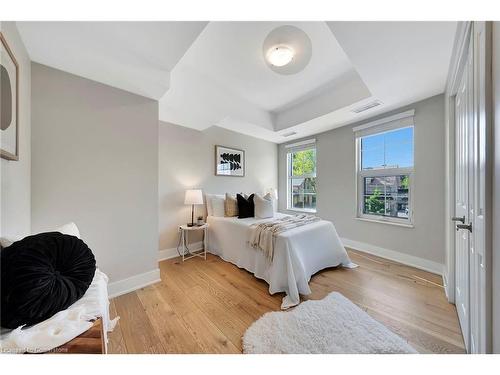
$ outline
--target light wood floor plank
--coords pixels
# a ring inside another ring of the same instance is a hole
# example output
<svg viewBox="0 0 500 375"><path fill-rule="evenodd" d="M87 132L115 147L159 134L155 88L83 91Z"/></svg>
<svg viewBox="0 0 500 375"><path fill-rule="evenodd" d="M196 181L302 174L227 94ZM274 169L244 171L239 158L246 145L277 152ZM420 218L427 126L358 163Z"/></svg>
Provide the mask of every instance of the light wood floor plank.
<svg viewBox="0 0 500 375"><path fill-rule="evenodd" d="M196 258L183 262L178 258L160 262L162 282L114 299L110 307L112 317L115 313L121 316L120 322L110 336L109 353L133 352L192 353L241 353L241 338L248 327L267 311L279 311L283 294L269 295L267 283L257 279L250 273L210 254L206 261ZM355 303L374 318L405 339L421 353L464 353L464 347L455 307L446 301L440 276L368 254L357 251L348 250L352 260L361 266L352 270L337 268L324 270L313 276L310 283L312 294L302 297L303 300L324 298L331 291L338 291Z"/></svg>
<svg viewBox="0 0 500 375"><path fill-rule="evenodd" d="M113 334L108 334L108 353L120 354L124 354L128 352L122 332L119 320L112 333ZM115 304L115 300L110 300L109 312L111 317L113 318L118 315L116 311Z"/></svg>
<svg viewBox="0 0 500 375"><path fill-rule="evenodd" d="M145 309L152 326L161 341L166 353L203 353L202 349L197 343L187 329L182 320L178 318L170 304L164 299L156 286L153 285L137 291L138 296Z"/></svg>
<svg viewBox="0 0 500 375"><path fill-rule="evenodd" d="M132 292L118 297L114 299L116 309L116 313L120 316L120 327L127 347L128 353L158 353L165 352L158 337L157 333L153 328L143 306L140 301L136 292ZM114 334L112 332L110 336Z"/></svg>
<svg viewBox="0 0 500 375"><path fill-rule="evenodd" d="M176 283L175 279L171 278L171 275L167 272L164 277L164 281L158 288L164 297L169 303L178 317L183 321L189 333L193 336L197 343L205 353L239 353L240 351L217 327L206 315L205 311L198 308L188 296L189 291L184 292Z"/></svg>

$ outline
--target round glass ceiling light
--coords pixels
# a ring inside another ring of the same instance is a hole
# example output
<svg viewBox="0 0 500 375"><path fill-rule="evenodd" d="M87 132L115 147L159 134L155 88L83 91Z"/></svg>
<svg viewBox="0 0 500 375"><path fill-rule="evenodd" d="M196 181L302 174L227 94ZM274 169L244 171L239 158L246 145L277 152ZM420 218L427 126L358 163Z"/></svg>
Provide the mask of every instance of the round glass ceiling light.
<svg viewBox="0 0 500 375"><path fill-rule="evenodd" d="M262 49L262 59L270 70L278 74L285 75L297 74L303 70L308 64L312 55L312 44L310 39L304 31L292 25L282 25L270 31L263 42Z"/></svg>
<svg viewBox="0 0 500 375"><path fill-rule="evenodd" d="M279 45L273 47L269 49L266 56L269 63L274 66L278 67L282 67L287 65L293 60L295 53L293 49L287 46L283 45Z"/></svg>

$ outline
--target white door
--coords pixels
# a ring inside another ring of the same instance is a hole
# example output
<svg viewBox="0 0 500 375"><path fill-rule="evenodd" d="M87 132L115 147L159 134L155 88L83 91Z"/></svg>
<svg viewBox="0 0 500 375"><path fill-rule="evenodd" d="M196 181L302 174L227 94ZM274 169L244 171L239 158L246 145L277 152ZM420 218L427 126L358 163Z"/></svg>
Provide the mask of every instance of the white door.
<svg viewBox="0 0 500 375"><path fill-rule="evenodd" d="M489 133L487 117L487 97L490 66L489 66L487 26L486 22L474 22L473 32L474 54L474 84L473 95L474 115L471 138L473 143L471 160L472 164L471 168L472 190L469 213L472 225L470 259L470 353L486 353L490 351L490 310L488 294L490 280L487 276L489 258L486 253L486 222L488 190L486 180L487 171L486 164L487 145Z"/></svg>
<svg viewBox="0 0 500 375"><path fill-rule="evenodd" d="M457 224L455 243L455 274L456 280L455 301L465 343L468 353L486 353L490 351L491 343L490 331L491 327L489 287L491 281L488 274L490 258L486 252L486 215L488 208L487 168L486 163L490 130L488 126L487 111L488 59L488 31L485 22L474 22L466 61L455 101L455 215L453 219Z"/></svg>
<svg viewBox="0 0 500 375"><path fill-rule="evenodd" d="M455 100L455 203L455 220L457 225L467 225L469 221L469 205L471 189L471 149L473 144L471 140L473 116L472 61L471 47L469 51L458 90ZM455 301L466 348L469 349L470 334L469 329L470 310L469 291L469 255L471 240L469 231L465 229L457 229L455 240L455 276L456 280Z"/></svg>

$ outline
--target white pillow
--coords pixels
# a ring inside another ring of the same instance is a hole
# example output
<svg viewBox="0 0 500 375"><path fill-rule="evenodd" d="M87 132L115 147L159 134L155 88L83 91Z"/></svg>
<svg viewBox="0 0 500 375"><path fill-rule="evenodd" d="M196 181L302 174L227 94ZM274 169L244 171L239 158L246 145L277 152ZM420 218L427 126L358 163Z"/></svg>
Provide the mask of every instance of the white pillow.
<svg viewBox="0 0 500 375"><path fill-rule="evenodd" d="M24 237L16 237L12 236L14 237L4 237L0 238L0 246L3 248L5 248L11 245L15 242L22 239Z"/></svg>
<svg viewBox="0 0 500 375"><path fill-rule="evenodd" d="M213 197L215 198L211 198L212 214L212 216L217 217L224 217L225 215L225 207L224 205L225 199L220 197Z"/></svg>
<svg viewBox="0 0 500 375"><path fill-rule="evenodd" d="M225 197L224 195L210 194L205 194L205 198L207 209L207 215L209 216L213 216L212 199L213 198L220 198L224 199Z"/></svg>
<svg viewBox="0 0 500 375"><path fill-rule="evenodd" d="M270 194L267 194L263 197L255 193L254 197L255 217L260 218L272 218L274 215L274 210L272 198Z"/></svg>
<svg viewBox="0 0 500 375"><path fill-rule="evenodd" d="M50 229L45 232L60 232L60 233L74 236L80 239L80 233L78 228L74 222L70 222L55 229ZM4 237L0 238L0 244L2 248L5 248L11 245L11 244L24 238L24 237L20 236L15 237ZM44 232L39 232L42 233Z"/></svg>
<svg viewBox="0 0 500 375"><path fill-rule="evenodd" d="M54 231L59 232L63 234L75 236L75 237L80 238L80 233L78 228L74 222L70 222L60 227L55 229Z"/></svg>

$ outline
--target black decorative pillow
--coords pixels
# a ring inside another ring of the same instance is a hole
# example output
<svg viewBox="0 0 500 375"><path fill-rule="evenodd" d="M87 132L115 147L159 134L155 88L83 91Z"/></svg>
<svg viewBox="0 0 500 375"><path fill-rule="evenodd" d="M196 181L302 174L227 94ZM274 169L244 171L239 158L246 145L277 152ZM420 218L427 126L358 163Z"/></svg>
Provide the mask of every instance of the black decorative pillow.
<svg viewBox="0 0 500 375"><path fill-rule="evenodd" d="M243 218L254 217L254 203L253 199L255 194L251 194L248 198L246 198L240 194L237 194L238 212L238 218Z"/></svg>
<svg viewBox="0 0 500 375"><path fill-rule="evenodd" d="M96 267L95 257L92 252L84 242L76 237L55 232L50 232L29 236L14 243L1 251L1 327L14 329L21 325L33 325L49 318L58 312L65 309L82 297L89 287L93 279Z"/></svg>

